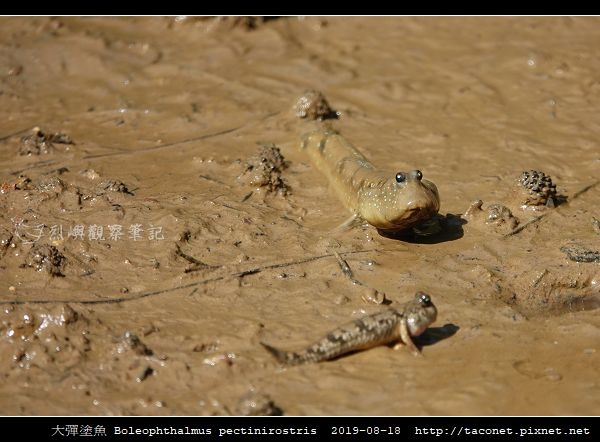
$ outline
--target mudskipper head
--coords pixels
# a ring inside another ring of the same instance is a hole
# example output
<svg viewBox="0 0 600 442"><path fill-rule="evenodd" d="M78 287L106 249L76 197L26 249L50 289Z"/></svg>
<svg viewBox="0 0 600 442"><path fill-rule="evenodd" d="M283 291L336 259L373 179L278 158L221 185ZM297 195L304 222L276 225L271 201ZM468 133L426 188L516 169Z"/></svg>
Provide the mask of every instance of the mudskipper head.
<svg viewBox="0 0 600 442"><path fill-rule="evenodd" d="M414 226L419 223L432 217L438 212L440 204L438 191L433 183L424 179L421 171L413 170L409 172L398 172L393 176L384 176L380 181L364 191L360 198L361 214L370 224L383 231L402 231Z"/></svg>
<svg viewBox="0 0 600 442"><path fill-rule="evenodd" d="M437 309L433 303L430 296L423 292L419 291L415 295L413 299L404 306L404 311L407 322L407 325L411 336L418 336L424 332L437 318Z"/></svg>

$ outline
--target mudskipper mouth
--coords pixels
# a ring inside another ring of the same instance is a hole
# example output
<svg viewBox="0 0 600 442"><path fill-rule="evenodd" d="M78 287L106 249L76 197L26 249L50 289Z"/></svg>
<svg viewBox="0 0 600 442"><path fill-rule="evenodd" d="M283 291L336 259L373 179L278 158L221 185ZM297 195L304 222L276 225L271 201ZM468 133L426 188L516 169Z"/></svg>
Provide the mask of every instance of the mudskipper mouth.
<svg viewBox="0 0 600 442"><path fill-rule="evenodd" d="M389 232L396 232L403 231L407 230L425 220L434 215L432 214L425 214L422 209L418 208L414 208L416 209L409 210L405 212L403 217L392 222L393 224L392 226L383 228L379 228L378 230Z"/></svg>
<svg viewBox="0 0 600 442"><path fill-rule="evenodd" d="M402 222L397 223L399 224L403 224L407 227L411 227L417 224L427 220L433 217L437 214L437 210L435 208L428 206L424 207L418 207L411 209L406 212L408 212L403 218Z"/></svg>
<svg viewBox="0 0 600 442"><path fill-rule="evenodd" d="M416 233L417 235L428 236L441 232L441 226L437 215L437 211L431 210L427 210L420 208L414 208L405 212L402 218L394 220L392 225L390 227L378 228L378 231L391 234L404 232L409 233Z"/></svg>

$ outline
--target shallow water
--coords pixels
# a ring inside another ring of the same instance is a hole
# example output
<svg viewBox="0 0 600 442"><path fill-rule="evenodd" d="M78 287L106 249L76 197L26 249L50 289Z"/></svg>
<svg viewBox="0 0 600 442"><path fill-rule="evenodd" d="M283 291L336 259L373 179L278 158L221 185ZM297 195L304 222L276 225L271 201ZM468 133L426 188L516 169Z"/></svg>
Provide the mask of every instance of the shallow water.
<svg viewBox="0 0 600 442"><path fill-rule="evenodd" d="M0 305L0 414L242 414L245 397L273 403L288 415L592 415L600 413L600 317L600 268L598 262L573 262L560 248L573 245L598 252L600 237L592 219L600 219L598 125L595 118L600 100L596 38L600 38L599 18L409 18L315 18L271 20L252 28L229 21L159 18L0 18L0 144ZM439 188L446 230L439 236L408 241L382 237L371 227L334 231L349 215L298 147L305 122L293 118L292 104L305 89L320 89L341 116L335 127L376 165L392 170L418 169ZM296 350L350 319L383 307L365 301L371 291L350 281L341 270L334 252L340 253L361 283L384 294L394 307L421 289L431 295L439 310L438 321L421 339L424 358L383 346L324 363L281 369L258 341ZM290 187L286 193L256 189L244 173L262 145L276 144L287 162L279 177ZM555 208L522 209L515 182L523 170L541 170L551 177L565 201ZM477 199L506 205L524 228L512 234L480 219L459 219ZM35 126L47 137L23 143ZM55 133L65 133L76 144L65 144Z"/></svg>

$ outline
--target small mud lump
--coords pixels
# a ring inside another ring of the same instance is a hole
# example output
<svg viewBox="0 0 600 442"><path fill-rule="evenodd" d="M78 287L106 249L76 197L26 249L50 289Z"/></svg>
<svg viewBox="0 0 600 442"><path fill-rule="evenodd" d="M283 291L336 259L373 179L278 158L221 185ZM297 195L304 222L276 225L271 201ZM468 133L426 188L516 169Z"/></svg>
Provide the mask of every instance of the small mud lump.
<svg viewBox="0 0 600 442"><path fill-rule="evenodd" d="M274 192L286 195L289 189L285 181L281 176L282 172L287 166L286 162L279 148L273 144L262 146L258 155L250 158L245 163L245 167L243 172L237 179L243 183L255 187L264 188L269 193Z"/></svg>
<svg viewBox="0 0 600 442"><path fill-rule="evenodd" d="M54 149L54 144L64 144L71 145L75 144L69 136L61 132L52 134L47 133L38 127L32 129L30 134L21 138L21 144L19 150L19 155L39 155L51 153Z"/></svg>
<svg viewBox="0 0 600 442"><path fill-rule="evenodd" d="M66 263L66 258L55 246L44 244L36 245L31 248L25 260L25 266L34 268L38 271L47 271L52 276L64 276L63 269Z"/></svg>

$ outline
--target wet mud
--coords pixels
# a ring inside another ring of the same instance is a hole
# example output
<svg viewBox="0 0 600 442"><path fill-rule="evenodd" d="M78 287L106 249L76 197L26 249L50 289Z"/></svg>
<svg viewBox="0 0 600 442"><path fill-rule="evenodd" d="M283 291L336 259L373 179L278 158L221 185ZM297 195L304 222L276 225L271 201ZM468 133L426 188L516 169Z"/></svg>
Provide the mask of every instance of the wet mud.
<svg viewBox="0 0 600 442"><path fill-rule="evenodd" d="M538 17L438 18L157 18L3 18L0 36L0 413L17 415L593 415L600 413L600 234L600 128L595 119L600 101L596 40L599 18ZM299 147L307 126L330 123L378 167L401 171L418 170L439 189L441 204L435 228L388 236L365 224L338 230L350 214ZM407 302L419 291L429 293L438 310L437 321L415 340L424 357L383 345L315 364L283 367L259 343L264 341L285 349L301 349L341 324ZM310 108L305 91L320 99Z"/></svg>

